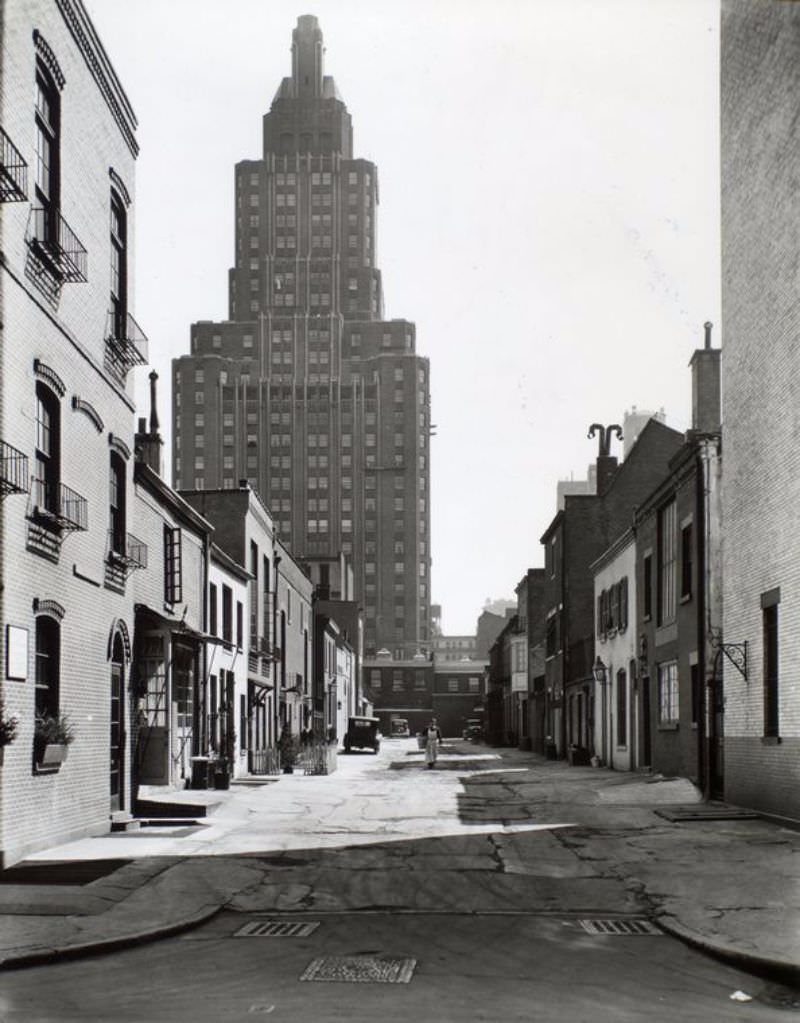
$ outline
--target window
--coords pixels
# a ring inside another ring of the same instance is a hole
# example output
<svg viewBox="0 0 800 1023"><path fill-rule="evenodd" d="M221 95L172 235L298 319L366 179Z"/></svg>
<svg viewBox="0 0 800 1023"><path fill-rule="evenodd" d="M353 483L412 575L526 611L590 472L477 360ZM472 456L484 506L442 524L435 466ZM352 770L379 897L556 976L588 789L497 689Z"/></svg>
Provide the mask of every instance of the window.
<svg viewBox="0 0 800 1023"><path fill-rule="evenodd" d="M243 603L240 601L236 601L236 645L241 650L244 644L243 641Z"/></svg>
<svg viewBox="0 0 800 1023"><path fill-rule="evenodd" d="M645 621L649 621L652 616L652 556L648 554L643 558L643 616Z"/></svg>
<svg viewBox="0 0 800 1023"><path fill-rule="evenodd" d="M178 602L182 599L182 562L181 529L177 527L171 527L165 523L164 528L164 601L170 605Z"/></svg>
<svg viewBox="0 0 800 1023"><path fill-rule="evenodd" d="M659 510L658 519L658 616L659 625L675 618L676 599L676 504L674 500Z"/></svg>
<svg viewBox="0 0 800 1023"><path fill-rule="evenodd" d="M37 61L35 92L35 194L36 204L41 210L41 220L36 224L37 235L44 243L58 244L58 210L60 199L60 96L54 80L49 71L41 61Z"/></svg>
<svg viewBox="0 0 800 1023"><path fill-rule="evenodd" d="M557 617L554 613L547 621L546 628L545 648L546 657L554 656L558 649L558 626Z"/></svg>
<svg viewBox="0 0 800 1023"><path fill-rule="evenodd" d="M659 724L675 724L678 720L678 667L675 661L658 665Z"/></svg>
<svg viewBox="0 0 800 1023"><path fill-rule="evenodd" d="M617 744L623 747L627 745L627 677L624 669L620 669L617 673L616 698L617 732Z"/></svg>
<svg viewBox="0 0 800 1023"><path fill-rule="evenodd" d="M112 321L112 336L116 339L125 339L127 335L126 317L127 313L127 221L125 207L118 194L112 190L110 205L110 310Z"/></svg>
<svg viewBox="0 0 800 1023"><path fill-rule="evenodd" d="M691 598L692 594L692 525L690 522L681 529L681 597L685 600Z"/></svg>
<svg viewBox="0 0 800 1023"><path fill-rule="evenodd" d="M36 386L36 486L38 491L35 503L48 512L56 514L59 508L60 456L60 404L56 395L40 381Z"/></svg>
<svg viewBox="0 0 800 1023"><path fill-rule="evenodd" d="M209 631L211 635L217 635L218 621L217 588L216 584L210 584L209 591Z"/></svg>
<svg viewBox="0 0 800 1023"><path fill-rule="evenodd" d="M225 643L232 643L233 634L232 630L233 626L232 618L233 614L233 597L231 588L222 583L222 638Z"/></svg>
<svg viewBox="0 0 800 1023"><path fill-rule="evenodd" d="M56 715L59 711L60 652L60 626L57 620L46 615L40 615L36 618L35 641L35 715Z"/></svg>
<svg viewBox="0 0 800 1023"><path fill-rule="evenodd" d="M109 493L109 514L110 550L115 553L125 555L126 551L126 468L124 460L115 451L110 454Z"/></svg>
<svg viewBox="0 0 800 1023"><path fill-rule="evenodd" d="M451 677L447 680L448 682L448 691L452 693L459 691L459 679Z"/></svg>
<svg viewBox="0 0 800 1023"><path fill-rule="evenodd" d="M763 685L764 709L764 725L763 732L765 737L776 738L780 735L779 696L779 626L778 615L779 591L773 591L762 596Z"/></svg>

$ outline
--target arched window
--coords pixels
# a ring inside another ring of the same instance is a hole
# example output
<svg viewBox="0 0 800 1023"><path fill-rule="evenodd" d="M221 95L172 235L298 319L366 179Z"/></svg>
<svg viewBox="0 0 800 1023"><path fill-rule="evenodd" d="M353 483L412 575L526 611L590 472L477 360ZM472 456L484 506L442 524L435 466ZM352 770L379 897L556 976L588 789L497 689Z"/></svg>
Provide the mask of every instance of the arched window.
<svg viewBox="0 0 800 1023"><path fill-rule="evenodd" d="M60 456L60 403L58 397L46 386L41 382L36 383L36 478L34 482L36 504L47 511L57 515L59 508Z"/></svg>
<svg viewBox="0 0 800 1023"><path fill-rule="evenodd" d="M113 450L110 455L109 490L109 530L110 550L114 553L124 556L126 552L126 465L121 456Z"/></svg>
<svg viewBox="0 0 800 1023"><path fill-rule="evenodd" d="M59 711L60 670L60 626L57 620L46 615L39 615L36 619L35 642L35 715L56 716Z"/></svg>

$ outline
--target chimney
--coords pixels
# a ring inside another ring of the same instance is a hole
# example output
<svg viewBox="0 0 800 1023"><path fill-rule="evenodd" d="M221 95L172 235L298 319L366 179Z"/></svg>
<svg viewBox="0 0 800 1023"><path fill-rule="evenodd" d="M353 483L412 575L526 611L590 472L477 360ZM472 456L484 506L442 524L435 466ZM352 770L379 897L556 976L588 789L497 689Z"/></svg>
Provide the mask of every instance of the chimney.
<svg viewBox="0 0 800 1023"><path fill-rule="evenodd" d="M161 477L163 473L163 442L160 436L157 408L156 383L158 379L158 375L154 369L149 375L150 383L150 405L149 430L146 430L146 421L144 417L139 418L139 424L135 439L136 460L146 464Z"/></svg>
<svg viewBox="0 0 800 1023"><path fill-rule="evenodd" d="M720 362L721 350L711 348L712 323L707 321L704 325L704 347L694 352L689 364L692 371L692 430L701 433L710 433L719 432L721 425Z"/></svg>
<svg viewBox="0 0 800 1023"><path fill-rule="evenodd" d="M618 460L616 456L604 455L599 455L596 461L596 491L597 495L602 496L606 491L610 482L616 471L618 466Z"/></svg>
<svg viewBox="0 0 800 1023"><path fill-rule="evenodd" d="M618 458L610 454L611 436L616 436L619 441L623 441L623 430L617 423L606 426L599 423L593 423L589 429L588 437L591 438L598 434L599 440L598 456L596 462L596 494L601 497L606 491L618 467Z"/></svg>

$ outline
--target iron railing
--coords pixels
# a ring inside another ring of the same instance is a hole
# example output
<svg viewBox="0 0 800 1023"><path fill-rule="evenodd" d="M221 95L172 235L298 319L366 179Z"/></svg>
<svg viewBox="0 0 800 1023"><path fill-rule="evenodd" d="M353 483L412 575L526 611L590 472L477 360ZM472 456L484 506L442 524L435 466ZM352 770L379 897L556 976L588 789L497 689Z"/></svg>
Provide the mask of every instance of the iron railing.
<svg viewBox="0 0 800 1023"><path fill-rule="evenodd" d="M280 773L280 756L277 749L268 748L261 750L251 750L249 753L249 772L253 775L275 775Z"/></svg>
<svg viewBox="0 0 800 1023"><path fill-rule="evenodd" d="M333 773L337 768L337 758L338 754L337 745L333 743L315 742L308 746L302 747L298 762L306 775L325 775Z"/></svg>
<svg viewBox="0 0 800 1023"><path fill-rule="evenodd" d="M112 310L108 313L106 333L106 363L116 374L124 377L131 368L148 362L148 338L130 313L121 315Z"/></svg>
<svg viewBox="0 0 800 1023"><path fill-rule="evenodd" d="M110 528L108 532L109 550L109 560L122 565L129 571L147 568L148 560L148 546L129 532L125 534L124 550L117 549L120 545L114 531Z"/></svg>
<svg viewBox="0 0 800 1023"><path fill-rule="evenodd" d="M69 531L86 531L88 527L88 505L86 499L63 483L54 484L42 479L33 479L34 515L39 518L53 521L59 528Z"/></svg>
<svg viewBox="0 0 800 1023"><path fill-rule="evenodd" d="M0 495L28 493L29 489L28 472L28 457L9 444L0 440Z"/></svg>
<svg viewBox="0 0 800 1023"><path fill-rule="evenodd" d="M0 126L0 202L15 202L27 200L27 163L14 145L5 131Z"/></svg>
<svg viewBox="0 0 800 1023"><path fill-rule="evenodd" d="M88 278L88 263L86 250L58 210L54 208L32 207L28 239L33 250L55 273L62 281L71 283L86 282Z"/></svg>

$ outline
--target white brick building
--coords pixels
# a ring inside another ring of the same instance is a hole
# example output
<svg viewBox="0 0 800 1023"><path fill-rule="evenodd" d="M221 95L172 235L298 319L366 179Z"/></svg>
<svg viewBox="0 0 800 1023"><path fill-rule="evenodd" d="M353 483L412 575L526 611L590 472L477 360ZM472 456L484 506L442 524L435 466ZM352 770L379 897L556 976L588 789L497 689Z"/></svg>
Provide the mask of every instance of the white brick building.
<svg viewBox="0 0 800 1023"><path fill-rule="evenodd" d="M725 659L725 797L731 801L781 815L800 817L800 534L796 525L800 501L800 456L797 409L800 396L800 318L798 314L798 264L800 260L800 194L798 187L797 109L800 102L800 5L760 0L723 0L721 43L722 124L722 305L724 338L722 367L724 478L724 640L733 659Z"/></svg>
<svg viewBox="0 0 800 1023"><path fill-rule="evenodd" d="M136 118L80 0L9 0L3 9L0 174L3 224L0 275L3 311L0 339L0 544L0 657L4 711L20 720L16 741L5 749L0 794L0 856L5 864L61 840L108 830L110 813L130 806L131 735L123 725L130 675L133 604L131 577L145 562L145 548L129 532L134 411L130 368L143 360L145 339L130 314L134 308L132 284ZM42 743L33 739L36 716L53 718L67 714L75 735L62 765L43 769Z"/></svg>

